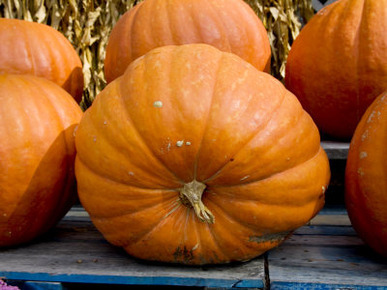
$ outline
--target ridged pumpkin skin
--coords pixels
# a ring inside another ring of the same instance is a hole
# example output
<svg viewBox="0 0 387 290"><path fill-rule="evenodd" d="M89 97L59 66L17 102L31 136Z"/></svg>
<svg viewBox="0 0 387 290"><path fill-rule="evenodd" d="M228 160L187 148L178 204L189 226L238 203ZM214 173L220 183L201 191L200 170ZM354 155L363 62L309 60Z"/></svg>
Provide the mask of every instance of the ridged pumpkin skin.
<svg viewBox="0 0 387 290"><path fill-rule="evenodd" d="M270 61L271 53L269 40L264 26L253 10L243 0L147 0L138 4L122 16L111 32L106 50L105 69L105 78L109 82L123 74L127 66L134 60L154 48L166 45L177 45L193 43L204 43L212 45L223 51L234 53L254 65L257 69L268 72L270 68Z"/></svg>
<svg viewBox="0 0 387 290"><path fill-rule="evenodd" d="M351 142L347 161L345 181L346 193L345 197L347 210L351 221L354 228L360 237L372 248L377 252L387 257L387 212L386 208L387 200L387 90L377 98L366 111L359 124L355 132Z"/></svg>
<svg viewBox="0 0 387 290"><path fill-rule="evenodd" d="M187 264L208 264L249 260L278 245L295 229L310 220L324 205L324 194L330 175L327 157L320 145L319 133L310 116L303 110L298 101L281 83L267 73L261 72L234 54L223 52L206 44L191 44L180 46L167 46L155 49L133 62L123 76L109 84L96 98L93 104L85 113L76 134L76 174L80 199L95 225L110 242L125 249L129 254L144 259Z"/></svg>
<svg viewBox="0 0 387 290"><path fill-rule="evenodd" d="M317 125L322 131L337 138L350 140L359 121L367 108L377 96L387 89L387 39L386 35L387 27L387 0L339 0L321 10L308 22L294 42L287 60L285 80L286 87L298 97L305 110L309 112Z"/></svg>
<svg viewBox="0 0 387 290"><path fill-rule="evenodd" d="M15 19L0 18L0 73L19 74L31 74L51 80L60 86L73 96L76 101L80 102L82 98L83 88L84 80L83 82L82 64L77 53L69 41L59 32L50 26L38 23Z"/></svg>
<svg viewBox="0 0 387 290"><path fill-rule="evenodd" d="M74 129L81 119L82 111L71 95L55 84L45 79L29 75L14 75L0 74L0 216L0 246L11 246L30 241L46 231L58 222L61 217L65 214L76 199L76 191L74 171L75 148L74 139Z"/></svg>

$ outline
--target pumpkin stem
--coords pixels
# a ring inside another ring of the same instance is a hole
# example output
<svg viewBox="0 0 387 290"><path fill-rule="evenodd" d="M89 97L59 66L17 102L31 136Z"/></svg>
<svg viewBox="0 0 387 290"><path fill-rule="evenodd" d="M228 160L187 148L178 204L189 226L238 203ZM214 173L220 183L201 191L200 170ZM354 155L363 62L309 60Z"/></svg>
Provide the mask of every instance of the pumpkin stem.
<svg viewBox="0 0 387 290"><path fill-rule="evenodd" d="M197 216L202 222L206 222L212 224L215 222L215 218L211 212L203 203L201 199L206 186L205 184L194 180L192 182L184 184L183 188L180 189L180 196L181 202L185 205L193 208Z"/></svg>

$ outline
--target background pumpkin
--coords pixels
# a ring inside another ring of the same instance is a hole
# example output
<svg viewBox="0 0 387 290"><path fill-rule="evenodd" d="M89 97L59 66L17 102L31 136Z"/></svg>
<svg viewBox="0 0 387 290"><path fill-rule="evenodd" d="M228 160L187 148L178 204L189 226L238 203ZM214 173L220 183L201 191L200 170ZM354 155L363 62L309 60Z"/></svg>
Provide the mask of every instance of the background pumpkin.
<svg viewBox="0 0 387 290"><path fill-rule="evenodd" d="M337 138L350 139L362 115L374 99L387 88L387 39L386 35L387 27L387 0L339 0L320 10L304 27L292 45L287 61L285 76L286 87L298 97L305 109L309 112L319 128L324 132Z"/></svg>
<svg viewBox="0 0 387 290"><path fill-rule="evenodd" d="M74 171L75 148L73 132L82 115L81 109L70 95L57 85L45 79L29 75L16 75L0 74L0 219L0 246L8 246L27 242L46 231L56 223L69 209L76 198Z"/></svg>
<svg viewBox="0 0 387 290"><path fill-rule="evenodd" d="M111 31L106 50L106 58L104 64L105 76L108 83L123 74L129 63L154 48L166 45L176 45L192 43L206 43L214 46L223 51L232 52L254 65L258 70L270 71L270 45L266 30L261 21L249 5L241 0L147 0L138 4L123 15Z"/></svg>
<svg viewBox="0 0 387 290"><path fill-rule="evenodd" d="M386 208L387 200L387 121L387 90L377 98L366 111L359 124L352 139L349 151L347 162L345 179L346 195L345 193L346 205L350 219L354 228L361 238L372 248L377 252L387 257L387 212Z"/></svg>
<svg viewBox="0 0 387 290"><path fill-rule="evenodd" d="M296 228L304 224L320 210L324 203L324 194L330 175L328 159L320 144L319 133L310 116L304 111L295 97L277 80L268 74L259 71L236 55L223 52L206 44L190 44L179 46L167 46L155 49L133 62L123 76L110 83L97 97L82 119L76 134L76 174L80 199L95 225L110 242L125 249L129 254L144 259L191 264L221 263L248 260L278 245Z"/></svg>
<svg viewBox="0 0 387 290"><path fill-rule="evenodd" d="M81 102L83 90L83 77L81 60L73 47L67 39L59 32L48 25L16 19L12 19L0 18L0 73L19 74L30 74L45 78L56 83L73 96L77 102Z"/></svg>

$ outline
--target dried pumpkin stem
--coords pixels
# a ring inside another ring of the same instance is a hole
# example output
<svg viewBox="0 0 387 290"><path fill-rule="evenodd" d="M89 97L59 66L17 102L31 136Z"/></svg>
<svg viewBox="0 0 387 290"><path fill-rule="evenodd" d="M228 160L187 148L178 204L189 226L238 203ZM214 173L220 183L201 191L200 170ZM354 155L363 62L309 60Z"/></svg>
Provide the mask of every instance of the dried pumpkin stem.
<svg viewBox="0 0 387 290"><path fill-rule="evenodd" d="M215 218L211 212L203 203L201 199L206 186L205 184L194 180L192 182L184 184L183 188L180 189L180 196L181 202L185 205L193 208L197 216L202 222L206 222L212 224L215 222Z"/></svg>

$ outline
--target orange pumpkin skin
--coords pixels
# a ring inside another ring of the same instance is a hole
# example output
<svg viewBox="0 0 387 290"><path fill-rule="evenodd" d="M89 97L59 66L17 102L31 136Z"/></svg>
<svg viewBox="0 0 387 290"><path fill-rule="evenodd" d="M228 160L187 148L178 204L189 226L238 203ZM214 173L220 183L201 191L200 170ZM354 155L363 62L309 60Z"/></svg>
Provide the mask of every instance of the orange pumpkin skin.
<svg viewBox="0 0 387 290"><path fill-rule="evenodd" d="M387 0L338 0L320 11L308 22L294 42L288 57L286 68L285 81L285 86L297 96L305 109L310 113L316 124L323 132L337 138L350 140L357 125L365 111L374 99L387 88L387 39L386 35L387 27Z"/></svg>
<svg viewBox="0 0 387 290"><path fill-rule="evenodd" d="M367 110L361 120L355 132L351 143L347 161L345 181L346 193L345 195L347 211L353 226L358 235L373 249L387 258L387 213L385 206L387 203L387 131L387 91L379 96L371 105Z"/></svg>
<svg viewBox="0 0 387 290"><path fill-rule="evenodd" d="M75 167L80 201L90 215L93 222L106 239L115 245L123 247L129 254L144 259L187 264L210 264L249 260L278 245L298 227L304 224L320 210L324 203L324 192L328 184L330 175L328 160L320 142L318 130L309 115L303 110L298 101L281 83L267 73L261 72L234 54L224 52L205 44L189 44L180 46L167 46L155 49L133 62L123 76L110 83L96 98L93 104L85 113L76 134L77 157Z"/></svg>
<svg viewBox="0 0 387 290"><path fill-rule="evenodd" d="M15 19L0 18L0 73L19 74L30 74L45 78L56 83L72 95L77 102L81 101L82 97L84 80L83 82L82 63L77 53L69 41L59 32L50 26L38 23Z"/></svg>
<svg viewBox="0 0 387 290"><path fill-rule="evenodd" d="M166 45L177 45L193 43L204 43L212 45L223 51L232 52L254 65L257 69L269 72L271 52L270 45L266 30L254 11L242 0L147 0L138 4L122 16L111 32L106 50L105 67L105 76L108 83L123 74L128 65L135 59L143 55L152 49Z"/></svg>
<svg viewBox="0 0 387 290"><path fill-rule="evenodd" d="M12 246L30 241L52 227L65 214L76 199L76 190L74 172L75 147L73 134L74 128L80 121L82 114L80 107L68 93L54 83L43 78L29 75L16 75L0 74L0 81L0 224L0 246Z"/></svg>

